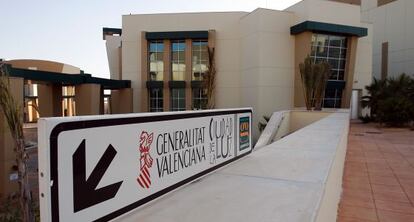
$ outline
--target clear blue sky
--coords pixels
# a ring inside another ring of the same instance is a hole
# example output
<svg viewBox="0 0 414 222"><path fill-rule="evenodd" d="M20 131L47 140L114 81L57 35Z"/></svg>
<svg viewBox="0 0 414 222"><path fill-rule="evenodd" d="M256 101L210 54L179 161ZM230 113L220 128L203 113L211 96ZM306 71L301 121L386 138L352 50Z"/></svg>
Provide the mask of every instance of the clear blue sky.
<svg viewBox="0 0 414 222"><path fill-rule="evenodd" d="M109 71L106 54L105 43L102 39L102 27L110 27L121 28L121 15L126 14L178 12L223 11L251 11L258 7L277 9L283 9L301 0L178 0L71 0L63 1L55 0L0 0L1 10L0 58L9 59L42 59L62 62L76 66L95 76L109 78Z"/></svg>

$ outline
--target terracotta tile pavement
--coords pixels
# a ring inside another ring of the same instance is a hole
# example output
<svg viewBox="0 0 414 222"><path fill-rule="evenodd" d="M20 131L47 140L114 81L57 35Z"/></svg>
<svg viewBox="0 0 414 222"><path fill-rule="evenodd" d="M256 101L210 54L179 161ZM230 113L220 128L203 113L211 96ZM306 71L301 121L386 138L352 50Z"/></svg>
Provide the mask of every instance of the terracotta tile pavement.
<svg viewBox="0 0 414 222"><path fill-rule="evenodd" d="M388 128L380 128L376 125L372 124L355 123L351 123L348 141L348 145L343 180L343 191L338 212L337 222L414 222L414 132L408 129Z"/></svg>

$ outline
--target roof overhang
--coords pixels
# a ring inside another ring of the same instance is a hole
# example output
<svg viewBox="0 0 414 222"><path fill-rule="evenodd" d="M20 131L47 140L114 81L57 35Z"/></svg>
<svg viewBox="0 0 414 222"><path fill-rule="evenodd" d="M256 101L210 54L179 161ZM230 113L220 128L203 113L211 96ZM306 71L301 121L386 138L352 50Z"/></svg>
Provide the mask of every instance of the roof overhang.
<svg viewBox="0 0 414 222"><path fill-rule="evenodd" d="M68 85L91 84L99 84L105 89L114 89L131 88L131 80L117 80L100 78L94 77L90 74L69 74L50 72L35 70L20 69L16 68L9 67L8 70L9 75L13 77L18 77L23 78L26 80L31 80L35 81L48 82L57 84Z"/></svg>
<svg viewBox="0 0 414 222"><path fill-rule="evenodd" d="M146 32L144 37L148 40L158 40L169 39L173 40L182 39L207 39L208 37L208 31L172 31L168 32Z"/></svg>
<svg viewBox="0 0 414 222"><path fill-rule="evenodd" d="M105 36L108 35L116 35L114 34L121 36L122 34L122 29L118 28L113 28L103 27L103 40L105 40Z"/></svg>
<svg viewBox="0 0 414 222"><path fill-rule="evenodd" d="M341 35L352 36L362 37L367 36L368 30L367 28L361 27L352 26L327 23L311 21L306 21L291 27L290 30L291 35L296 35L307 31L321 33L325 33Z"/></svg>

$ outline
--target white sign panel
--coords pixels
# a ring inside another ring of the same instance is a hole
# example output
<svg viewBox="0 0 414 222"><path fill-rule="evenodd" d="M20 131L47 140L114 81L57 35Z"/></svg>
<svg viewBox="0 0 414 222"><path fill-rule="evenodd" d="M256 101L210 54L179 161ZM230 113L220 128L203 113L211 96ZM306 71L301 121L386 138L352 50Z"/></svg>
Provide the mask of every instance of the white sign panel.
<svg viewBox="0 0 414 222"><path fill-rule="evenodd" d="M39 120L39 178L42 221L108 221L134 209L162 195L194 180L251 152L252 148L251 133L251 109L240 109L236 110L224 110L189 112L148 114L139 114L62 118L48 118Z"/></svg>

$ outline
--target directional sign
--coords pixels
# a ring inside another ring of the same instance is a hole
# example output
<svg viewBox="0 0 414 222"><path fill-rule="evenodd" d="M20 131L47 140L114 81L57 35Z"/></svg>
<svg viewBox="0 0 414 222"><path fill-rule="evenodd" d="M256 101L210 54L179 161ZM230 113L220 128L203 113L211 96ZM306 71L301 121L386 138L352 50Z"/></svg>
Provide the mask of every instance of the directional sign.
<svg viewBox="0 0 414 222"><path fill-rule="evenodd" d="M91 174L87 180L86 177L86 165L85 144L85 140L83 140L73 155L72 159L73 159L72 165L73 173L73 187L74 209L74 213L84 209L110 199L114 197L118 191L123 181L113 184L112 184L96 190L98 184L114 158L117 152L110 144L102 156L102 157L94 168Z"/></svg>
<svg viewBox="0 0 414 222"><path fill-rule="evenodd" d="M55 118L40 119L38 124L39 140L39 184L41 221L108 221L119 217L167 193L248 154L252 151L251 130L251 109L224 110L164 113L153 113Z"/></svg>

